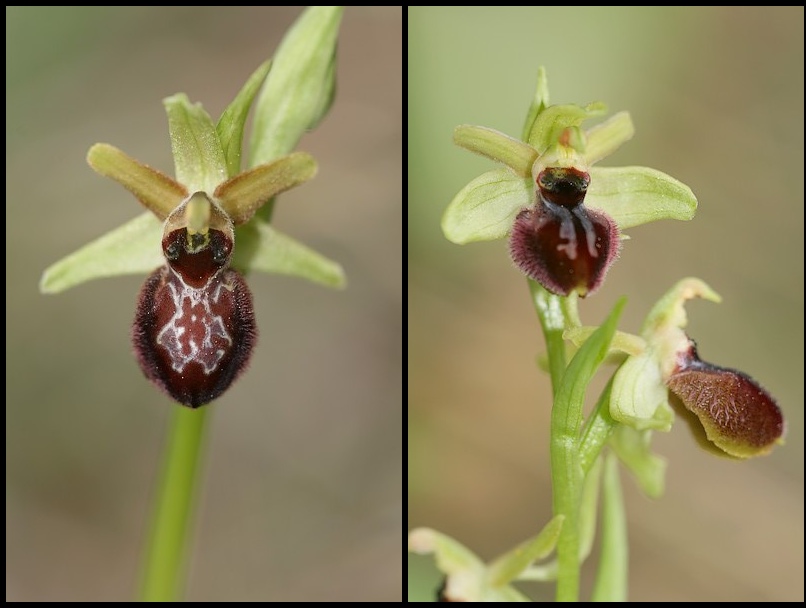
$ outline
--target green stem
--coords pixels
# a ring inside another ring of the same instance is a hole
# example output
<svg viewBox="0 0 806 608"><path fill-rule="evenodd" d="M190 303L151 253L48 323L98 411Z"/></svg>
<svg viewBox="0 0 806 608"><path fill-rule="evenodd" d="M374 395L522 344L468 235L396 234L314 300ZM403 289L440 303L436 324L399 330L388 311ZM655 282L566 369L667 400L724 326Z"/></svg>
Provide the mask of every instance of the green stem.
<svg viewBox="0 0 806 608"><path fill-rule="evenodd" d="M181 598L184 586L185 560L187 553L187 540L194 509L200 465L208 408L192 409L175 405L156 499L144 564L144 574L141 592L141 601L175 601Z"/></svg>
<svg viewBox="0 0 806 608"><path fill-rule="evenodd" d="M566 327L566 319L561 297L550 293L535 281L528 279L528 283L533 302L540 321L546 343L553 394L556 395L566 366L566 356L565 343L563 339L563 333Z"/></svg>
<svg viewBox="0 0 806 608"><path fill-rule="evenodd" d="M606 356L621 312L626 302L622 298L615 306L605 323L595 331L580 349L562 374L561 380L554 383L554 404L552 408L550 450L554 516L563 515L565 519L557 545L558 575L556 595L557 601L578 601L580 570L580 510L584 478L580 450L580 433L582 425L582 413L586 390L595 372ZM533 289L535 304L543 326L561 337L560 324L564 325L570 316L562 312L563 307L559 306L560 312L555 314L549 300L542 299L538 290ZM554 353L549 350L549 367L553 371L557 365L550 360ZM555 354L559 349L555 345ZM564 347L562 353L564 362Z"/></svg>

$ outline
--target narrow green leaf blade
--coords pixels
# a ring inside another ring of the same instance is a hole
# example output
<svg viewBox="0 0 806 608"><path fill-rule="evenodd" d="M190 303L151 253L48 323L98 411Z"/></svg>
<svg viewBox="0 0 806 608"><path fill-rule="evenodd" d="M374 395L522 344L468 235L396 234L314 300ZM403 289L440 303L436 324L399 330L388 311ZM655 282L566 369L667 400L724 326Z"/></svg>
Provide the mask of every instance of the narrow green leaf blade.
<svg viewBox="0 0 806 608"><path fill-rule="evenodd" d="M162 224L152 213L147 212L99 238L52 265L44 272L40 284L40 292L50 294L58 293L82 283L90 280L121 275L147 273L164 263L161 247Z"/></svg>
<svg viewBox="0 0 806 608"><path fill-rule="evenodd" d="M548 107L550 102L546 71L543 65L538 68L537 84L534 97L527 114L522 133L522 139L526 141L532 130L536 118Z"/></svg>
<svg viewBox="0 0 806 608"><path fill-rule="evenodd" d="M595 602L625 602L627 598L628 554L627 529L621 486L618 470L618 460L610 453L606 460L605 467L603 497L601 553L598 570L591 599Z"/></svg>
<svg viewBox="0 0 806 608"><path fill-rule="evenodd" d="M605 358L617 327L618 320L627 301L622 297L617 302L607 319L591 336L582 346L574 356L565 372L556 396L554 408L567 413L567 417L563 422L564 426L563 433L577 446L579 442L579 434L582 417L582 406L587 389L594 374Z"/></svg>
<svg viewBox="0 0 806 608"><path fill-rule="evenodd" d="M249 78L236 97L222 114L216 126L216 130L220 141L226 162L228 176L232 177L239 173L241 165L242 145L244 126L251 106L258 91L265 80L271 68L272 60L268 60L257 68Z"/></svg>
<svg viewBox="0 0 806 608"><path fill-rule="evenodd" d="M495 560L488 568L488 580L492 586L504 586L516 579L527 567L535 561L547 557L555 548L565 517L558 514L545 525L541 532Z"/></svg>

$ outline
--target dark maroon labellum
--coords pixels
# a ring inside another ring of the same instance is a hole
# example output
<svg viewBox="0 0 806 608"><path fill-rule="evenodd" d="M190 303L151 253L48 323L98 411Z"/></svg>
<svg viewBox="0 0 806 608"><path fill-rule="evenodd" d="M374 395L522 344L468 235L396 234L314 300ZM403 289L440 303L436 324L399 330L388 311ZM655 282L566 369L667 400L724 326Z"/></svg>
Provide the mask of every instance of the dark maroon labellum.
<svg viewBox="0 0 806 608"><path fill-rule="evenodd" d="M574 168L545 168L537 177L537 199L534 207L522 210L515 219L510 239L510 252L513 260L524 273L553 293L566 296L576 289L582 297L595 291L601 284L619 249L619 233L615 222L604 213L588 209L583 203L590 179L588 173Z"/></svg>
<svg viewBox="0 0 806 608"><path fill-rule="evenodd" d="M257 332L250 292L241 274L227 267L233 245L231 238L223 231L211 228L205 233L190 234L185 227L166 233L162 243L167 265L154 271L141 288L132 334L137 359L144 374L180 404L195 408L214 400L224 392L247 364L256 340Z"/></svg>
<svg viewBox="0 0 806 608"><path fill-rule="evenodd" d="M694 342L690 341L689 349L680 354L677 367L667 382L668 387L699 420L705 430L708 439L728 454L738 457L745 457L766 453L784 434L784 421L783 416L773 397L749 376L740 371L717 366L701 360L698 356Z"/></svg>

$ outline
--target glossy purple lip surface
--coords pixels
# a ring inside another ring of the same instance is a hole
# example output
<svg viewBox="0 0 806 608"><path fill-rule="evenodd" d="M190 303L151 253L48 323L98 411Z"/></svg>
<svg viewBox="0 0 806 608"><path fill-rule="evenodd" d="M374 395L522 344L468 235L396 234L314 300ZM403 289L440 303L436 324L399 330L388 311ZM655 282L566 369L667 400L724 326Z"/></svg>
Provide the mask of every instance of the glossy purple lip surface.
<svg viewBox="0 0 806 608"><path fill-rule="evenodd" d="M516 218L510 237L510 253L515 264L528 276L556 295L566 296L576 289L584 297L599 288L619 249L619 233L615 222L605 214L585 207L584 200L590 177L587 173L574 169L547 168L540 173L537 180L536 202L533 208L523 209Z"/></svg>

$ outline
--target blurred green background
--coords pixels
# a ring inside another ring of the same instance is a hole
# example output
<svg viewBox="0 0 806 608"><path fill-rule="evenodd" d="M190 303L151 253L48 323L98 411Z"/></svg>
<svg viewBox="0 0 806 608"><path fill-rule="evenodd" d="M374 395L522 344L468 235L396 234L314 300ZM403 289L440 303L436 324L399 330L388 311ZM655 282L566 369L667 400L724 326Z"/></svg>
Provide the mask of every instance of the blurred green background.
<svg viewBox="0 0 806 608"><path fill-rule="evenodd" d="M654 449L669 459L666 493L659 501L643 498L630 477L624 475L630 537L630 600L803 601L803 141L804 87L803 7L781 8L478 8L409 8L409 153L408 241L409 279L408 528L429 525L454 536L488 559L535 533L549 519L551 506L548 455L549 387L547 377L535 369L535 356L543 351L542 339L525 283L508 258L504 241L456 246L442 238L439 218L456 191L494 164L451 145L452 129L462 123L485 125L519 137L539 64L547 67L552 103L606 102L612 111L630 110L637 136L602 165L647 165L664 171L690 185L701 205L693 223L661 222L633 229L602 290L580 306L583 321L598 324L621 293L630 297L620 327L635 332L652 303L680 277L695 275L705 280L725 298L722 304L691 302L689 330L705 360L747 371L775 395L788 420L787 444L766 457L739 463L700 452L686 426L678 423L670 434L655 434ZM432 600L438 577L429 558L409 556L409 599ZM554 589L533 584L522 588L535 599L552 599ZM584 584L589 589L592 571L587 569Z"/></svg>
<svg viewBox="0 0 806 608"><path fill-rule="evenodd" d="M135 199L116 184L91 172L84 159L89 146L98 141L112 143L144 162L173 174L163 97L183 91L217 117L256 67L273 53L286 30L303 10L298 7L99 8L7 8L6 13L6 438L6 599L17 601L114 601L134 598L146 520L171 403L144 379L130 350L129 329L143 276L91 282L57 296L41 296L36 289L43 269L80 246L142 212ZM187 598L196 601L400 600L402 587L401 522L402 297L401 288L402 11L399 6L346 9L339 44L337 97L329 117L299 145L320 161L317 179L281 197L275 215L276 227L343 264L349 281L347 291L333 291L298 279L260 274L250 277L261 336L248 373L215 405Z"/></svg>

